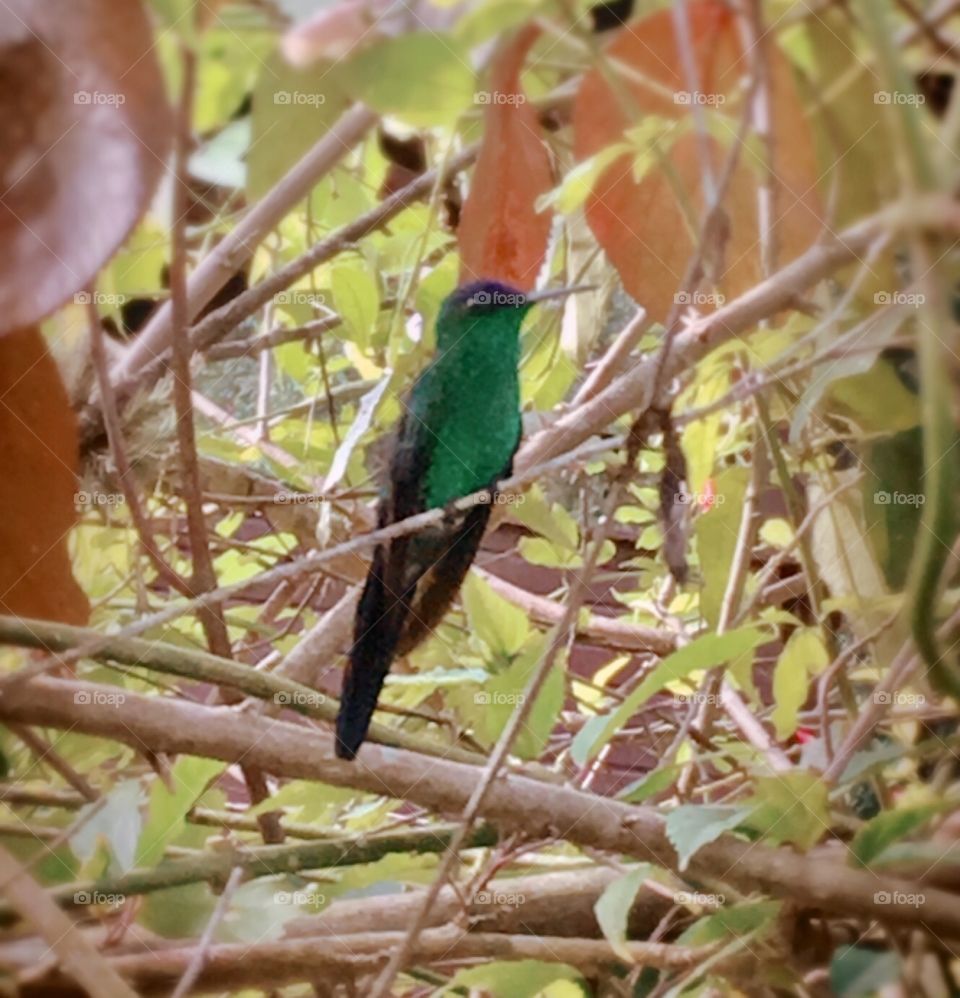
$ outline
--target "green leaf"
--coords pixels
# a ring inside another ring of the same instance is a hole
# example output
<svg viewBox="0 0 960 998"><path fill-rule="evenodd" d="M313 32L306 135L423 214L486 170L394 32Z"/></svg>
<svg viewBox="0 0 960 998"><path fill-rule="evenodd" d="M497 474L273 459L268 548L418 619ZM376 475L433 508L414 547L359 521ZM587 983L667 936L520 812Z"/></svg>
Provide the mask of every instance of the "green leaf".
<svg viewBox="0 0 960 998"><path fill-rule="evenodd" d="M521 537L518 546L518 552L524 560L533 565L549 568L575 568L582 566L582 559L579 553L565 548L560 548L555 544L542 538Z"/></svg>
<svg viewBox="0 0 960 998"><path fill-rule="evenodd" d="M810 678L820 673L829 663L829 655L818 631L812 628L804 628L794 632L781 652L775 668L773 680L773 696L776 705L772 717L778 738L783 739L792 735L798 726L798 711L807 698Z"/></svg>
<svg viewBox="0 0 960 998"><path fill-rule="evenodd" d="M579 766L585 765L591 757L591 750L607 726L608 719L606 715L601 714L590 717L577 733L571 745L570 753L573 761Z"/></svg>
<svg viewBox="0 0 960 998"><path fill-rule="evenodd" d="M100 289L104 294L122 295L126 298L145 296L164 295L164 271L169 243L169 235L162 227L148 217L144 219L104 271L99 281Z"/></svg>
<svg viewBox="0 0 960 998"><path fill-rule="evenodd" d="M706 479L711 476L716 461L717 449L730 417L725 411L721 410L691 422L683 429L681 443L687 466L687 478L690 492L696 496L702 493ZM715 402L729 391L730 377L728 364L717 365L694 384L689 391L683 394L684 409L697 409Z"/></svg>
<svg viewBox="0 0 960 998"><path fill-rule="evenodd" d="M151 931L167 938L180 939L198 937L210 920L216 901L207 883L194 883L149 893L143 898L141 911L138 921Z"/></svg>
<svg viewBox="0 0 960 998"><path fill-rule="evenodd" d="M142 824L141 809L143 789L139 780L126 780L117 784L102 801L87 805L77 815L77 830L69 837L70 847L79 860L87 862L93 858L101 841L106 841L118 872L125 873L134 867Z"/></svg>
<svg viewBox="0 0 960 998"><path fill-rule="evenodd" d="M539 665L546 642L545 636L538 633L532 636L510 665L488 678L482 690L474 694L465 705L463 697L455 697L465 718L472 722L478 739L485 745L492 745L500 735L510 718L521 703L533 672ZM564 700L566 671L563 662L556 661L529 713L514 746L514 751L519 757L532 759L539 757L555 725Z"/></svg>
<svg viewBox="0 0 960 998"><path fill-rule="evenodd" d="M629 914L639 890L645 880L649 878L653 869L650 864L644 863L631 870L608 886L594 905L594 910L601 929L616 953L630 963L629 955L624 945L626 939Z"/></svg>
<svg viewBox="0 0 960 998"><path fill-rule="evenodd" d="M410 686L414 687L426 685L432 688L459 686L466 684L483 684L489 677L489 673L481 668L435 668L430 670L406 674L389 673L385 681L388 687Z"/></svg>
<svg viewBox="0 0 960 998"><path fill-rule="evenodd" d="M885 851L887 847L922 827L944 808L945 804L941 803L908 808L903 808L883 812L871 820L858 831L851 844L852 853L861 865L866 866Z"/></svg>
<svg viewBox="0 0 960 998"><path fill-rule="evenodd" d="M848 407L848 415L856 419L858 410L868 407L875 401L863 397L869 394L870 370L878 365L877 357L897 333L912 310L904 306L872 314L847 334L851 338L856 337L858 348L856 352L832 361L818 368L818 376L810 381L794 410L790 425L789 438L791 443L799 442L802 432L816 410L831 400L841 408ZM904 385L900 384L895 396L903 402ZM875 352L864 351L863 346L875 346ZM891 371L892 367L885 361L880 362ZM860 380L866 375L867 383Z"/></svg>
<svg viewBox="0 0 960 998"><path fill-rule="evenodd" d="M868 947L848 946L837 952L830 965L830 992L838 998L865 998L879 993L887 986L897 981L901 975L901 960L897 953L890 951L879 951Z"/></svg>
<svg viewBox="0 0 960 998"><path fill-rule="evenodd" d="M466 49L471 49L495 35L501 35L512 28L526 23L542 4L542 0L485 0L485 2L466 6L453 27L452 34ZM445 7L451 0L442 0Z"/></svg>
<svg viewBox="0 0 960 998"><path fill-rule="evenodd" d="M622 728L641 705L671 682L685 677L694 672L709 669L723 665L732 659L751 651L768 638L765 631L747 627L720 634L705 634L665 658L639 686L631 693L608 719L601 734L593 744L590 756L594 756L618 730Z"/></svg>
<svg viewBox="0 0 960 998"><path fill-rule="evenodd" d="M751 808L728 806L698 805L681 805L667 815L665 828L667 836L677 853L679 861L678 868L681 872L687 868L690 858L702 847L716 840L719 836L743 823L744 818L750 813Z"/></svg>
<svg viewBox="0 0 960 998"><path fill-rule="evenodd" d="M530 629L525 612L499 595L477 571L468 574L461 591L461 596L471 632L481 639L493 653L508 657L518 652L529 636Z"/></svg>
<svg viewBox="0 0 960 998"><path fill-rule="evenodd" d="M237 36L230 26L218 26L201 33L201 50L198 54L196 96L193 118L194 129L199 134L205 134L227 125L231 117L239 111L254 85L273 42L268 32L245 32L243 45L237 45ZM196 16L189 12L177 25L178 30L191 23Z"/></svg>
<svg viewBox="0 0 960 998"><path fill-rule="evenodd" d="M717 502L696 518L694 527L701 570L704 582L700 598L701 614L712 627L717 627L739 533L743 499L751 472L748 468L734 467L720 472L715 478Z"/></svg>
<svg viewBox="0 0 960 998"><path fill-rule="evenodd" d="M689 946L702 946L730 939L738 939L764 928L774 926L782 905L776 900L745 903L726 907L722 911L704 917L682 933L678 939L679 943Z"/></svg>
<svg viewBox="0 0 960 998"><path fill-rule="evenodd" d="M817 515L812 528L812 552L819 572L834 598L849 596L858 612L852 624L855 634L868 629L879 619L879 613L870 614L865 605L870 599L887 595L887 587L873 548L869 529L864 520L862 497L851 488L839 495L831 494L846 480L860 474L859 470L834 471L831 475L811 476L807 483L807 502L812 509L822 504L822 511Z"/></svg>
<svg viewBox="0 0 960 998"><path fill-rule="evenodd" d="M276 940L282 936L285 925L295 919L303 917L305 912L322 909L325 899L322 885L315 889L312 883L304 883L297 878L269 877L250 881L241 885L232 896L226 912L216 931L215 940L222 942L253 943L262 940Z"/></svg>
<svg viewBox="0 0 960 998"><path fill-rule="evenodd" d="M493 961L474 967L461 970L447 983L447 993L458 993L458 989L474 989L493 998L537 998L551 984L558 981L580 981L581 975L577 970L565 964L528 960L516 961Z"/></svg>
<svg viewBox="0 0 960 998"><path fill-rule="evenodd" d="M528 715L515 744L514 751L521 759L536 759L540 757L556 724L564 702L566 687L566 671L564 663L560 661L558 655L558 661L554 663L533 706ZM536 641L537 653L532 665L539 664L543 645Z"/></svg>
<svg viewBox="0 0 960 998"><path fill-rule="evenodd" d="M895 589L903 588L911 561L903 553L912 550L921 526L924 505L922 501L924 468L923 449L924 429L917 427L904 432L877 440L867 448L861 467L864 474L862 486L864 514L870 540L883 569L888 584Z"/></svg>
<svg viewBox="0 0 960 998"><path fill-rule="evenodd" d="M898 376L893 365L885 359L880 359L869 371L833 381L829 390L829 398L833 408L838 408L864 431L868 433L895 432L904 431L916 426L920 418L918 397L908 390Z"/></svg>
<svg viewBox="0 0 960 998"><path fill-rule="evenodd" d="M742 823L745 827L753 830L774 844L788 842L807 850L821 839L830 826L828 790L818 774L800 770L788 772L756 780L756 793L747 803L754 807L748 818Z"/></svg>
<svg viewBox="0 0 960 998"><path fill-rule="evenodd" d="M558 503L550 504L539 487L535 485L525 493L524 502L513 509L512 513L522 524L562 549L576 551L579 544L579 530L576 520Z"/></svg>
<svg viewBox="0 0 960 998"><path fill-rule="evenodd" d="M617 795L621 799L633 803L639 803L667 789L673 785L683 767L680 764L658 768L643 778L629 785Z"/></svg>
<svg viewBox="0 0 960 998"><path fill-rule="evenodd" d="M174 841L184 827L185 817L210 780L225 768L222 761L185 756L179 759L170 772L169 780L173 787L172 794L160 778L154 780L150 791L149 816L140 838L137 865L151 866L160 860L167 845Z"/></svg>
<svg viewBox="0 0 960 998"><path fill-rule="evenodd" d="M566 174L558 186L537 199L536 208L538 212L546 211L551 209L562 214L569 214L581 208L591 193L598 177L625 152L633 148L628 143L620 143L609 147L578 164Z"/></svg>
<svg viewBox="0 0 960 998"><path fill-rule="evenodd" d="M380 305L379 291L376 282L363 262L341 263L332 269L331 284L334 303L354 341L361 349L368 346L379 315Z"/></svg>
<svg viewBox="0 0 960 998"><path fill-rule="evenodd" d="M339 86L339 71L328 64L319 64L306 69L296 69L278 54L273 54L262 64L258 63L259 74L253 90L251 139L248 157L247 191L251 201L263 197L288 170L326 133L345 107L347 102Z"/></svg>
<svg viewBox="0 0 960 998"><path fill-rule="evenodd" d="M458 51L455 42L438 34L419 32L404 35L378 43L358 54L343 67L345 85L353 95L381 113L396 115L411 126L451 126L464 110L474 107L475 79L466 54Z"/></svg>

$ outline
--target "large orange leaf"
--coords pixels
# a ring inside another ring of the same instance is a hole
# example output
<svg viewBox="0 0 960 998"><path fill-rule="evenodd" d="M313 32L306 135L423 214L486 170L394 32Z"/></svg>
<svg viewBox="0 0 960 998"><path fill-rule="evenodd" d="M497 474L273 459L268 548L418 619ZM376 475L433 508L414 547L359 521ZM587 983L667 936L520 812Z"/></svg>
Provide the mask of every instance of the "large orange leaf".
<svg viewBox="0 0 960 998"><path fill-rule="evenodd" d="M483 143L458 229L462 280L497 279L522 289L532 288L545 257L551 224L549 214L536 212L536 200L553 186L552 170L536 112L526 101L519 79L525 57L540 31L531 25L514 37L496 58L491 74L488 91L482 92L487 102Z"/></svg>
<svg viewBox="0 0 960 998"><path fill-rule="evenodd" d="M695 233L703 217L702 158L705 149L717 178L736 139L743 97L739 90L751 67L743 52L734 15L720 0L698 0L688 4L692 52L699 79L699 93L690 96L670 10L663 10L624 27L605 52L610 64L621 67L615 86L598 70L587 74L578 92L573 115L576 158L583 160L624 139L628 129L641 123L648 114L676 120L692 112L692 101L704 104L708 115L718 106L726 117L717 127L723 143L708 135L701 144L691 129L667 147L666 166L654 166L637 182L633 170L633 155L626 153L602 170L585 205L588 223L627 288L654 318L662 321L673 306L694 248ZM773 144L775 155L773 234L781 265L809 247L821 232L814 145L788 64L771 35L766 41ZM755 154L743 149L724 203L729 229L720 259L713 260L722 295L733 296L754 285L762 276L758 224L758 191L760 177ZM677 194L680 189L692 210L693 221L682 211ZM717 300L697 299L701 311Z"/></svg>
<svg viewBox="0 0 960 998"><path fill-rule="evenodd" d="M34 0L8 0L0 8L0 243L4 256L0 295L0 332L23 328L39 320L86 286L125 238L147 206L163 169L171 131L162 77L153 50L155 40L138 0L72 0L68 3L39 3Z"/></svg>
<svg viewBox="0 0 960 998"><path fill-rule="evenodd" d="M87 599L72 577L66 541L67 535L75 521L77 438L74 417L58 371L39 330L31 327L0 338L0 613L56 620L71 623L85 623L88 612Z"/></svg>

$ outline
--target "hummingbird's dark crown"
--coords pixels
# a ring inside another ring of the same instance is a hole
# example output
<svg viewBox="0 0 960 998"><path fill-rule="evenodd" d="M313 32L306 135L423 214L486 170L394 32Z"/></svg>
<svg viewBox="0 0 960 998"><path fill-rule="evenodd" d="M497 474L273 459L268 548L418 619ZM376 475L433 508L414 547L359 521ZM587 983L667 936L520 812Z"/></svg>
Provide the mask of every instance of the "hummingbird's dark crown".
<svg viewBox="0 0 960 998"><path fill-rule="evenodd" d="M455 309L466 309L471 315L490 313L500 309L517 308L525 310L534 303L528 301L526 294L515 287L494 280L480 280L465 285L455 290L448 299L448 306Z"/></svg>

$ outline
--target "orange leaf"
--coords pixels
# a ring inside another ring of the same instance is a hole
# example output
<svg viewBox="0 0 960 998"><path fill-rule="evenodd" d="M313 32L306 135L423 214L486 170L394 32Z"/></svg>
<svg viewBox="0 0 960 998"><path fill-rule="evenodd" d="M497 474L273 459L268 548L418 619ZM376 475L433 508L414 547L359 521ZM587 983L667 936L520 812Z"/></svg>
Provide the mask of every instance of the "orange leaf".
<svg viewBox="0 0 960 998"><path fill-rule="evenodd" d="M631 70L620 76L616 92L598 70L586 75L578 93L573 113L575 154L582 160L617 142L648 113L676 119L691 113L691 102L722 107L731 139L722 145L709 135L702 144L692 132L678 138L665 155L670 171L656 165L638 182L634 179L631 154L625 154L606 168L597 180L586 205L587 222L630 293L656 320L664 320L673 306L694 248L693 230L703 222L702 155L706 146L714 178L720 178L739 125L739 89L748 70L733 13L718 0L698 0L688 5L692 50L701 89L697 95L689 95L670 10L664 10L624 27L607 50L608 59ZM780 265L807 249L821 233L814 145L786 58L769 39L767 51L775 165L773 231ZM751 154L743 148L724 203L729 231L719 260L713 260L722 294L729 297L745 291L762 277L758 231L758 171L749 162ZM677 198L677 189L682 190L694 216L692 227ZM696 299L700 311L717 300Z"/></svg>
<svg viewBox="0 0 960 998"><path fill-rule="evenodd" d="M38 329L28 328L0 338L0 553L0 613L85 624L89 609L87 600L72 576L66 538L75 521L77 433L73 414L57 368Z"/></svg>
<svg viewBox="0 0 960 998"><path fill-rule="evenodd" d="M498 55L491 74L483 142L458 230L462 282L480 279L497 279L524 290L532 288L546 254L551 223L549 213L537 213L535 206L538 198L554 186L548 151L543 141L536 111L526 102L520 83L520 73L525 57L540 31L532 25L522 30Z"/></svg>
<svg viewBox="0 0 960 998"><path fill-rule="evenodd" d="M43 318L88 284L129 233L147 206L164 168L171 128L163 81L154 53L154 38L138 0L75 0L68 4L37 3L33 0L7 0L0 27L3 63L0 69L0 242L4 255L4 274L0 286L0 332L23 328Z"/></svg>

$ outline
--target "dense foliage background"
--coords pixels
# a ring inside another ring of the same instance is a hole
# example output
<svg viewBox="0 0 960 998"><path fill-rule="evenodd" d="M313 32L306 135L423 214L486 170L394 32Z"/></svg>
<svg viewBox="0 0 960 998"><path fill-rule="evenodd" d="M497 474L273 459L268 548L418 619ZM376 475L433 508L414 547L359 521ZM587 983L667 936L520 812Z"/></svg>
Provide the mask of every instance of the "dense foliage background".
<svg viewBox="0 0 960 998"><path fill-rule="evenodd" d="M960 3L944 2L441 0L76 0L68 6L9 0L0 10L0 333L0 903L3 988L28 995L232 994L580 996L697 994L948 995L960 989L957 715L957 261L960 104L953 87L960 33ZM434 351L434 322L445 295L473 278L497 278L521 290L586 283L596 290L532 310L522 332L523 443L461 597L430 640L393 667L370 738L355 764L333 758L330 734L358 589L376 538L375 497L403 397Z"/></svg>

